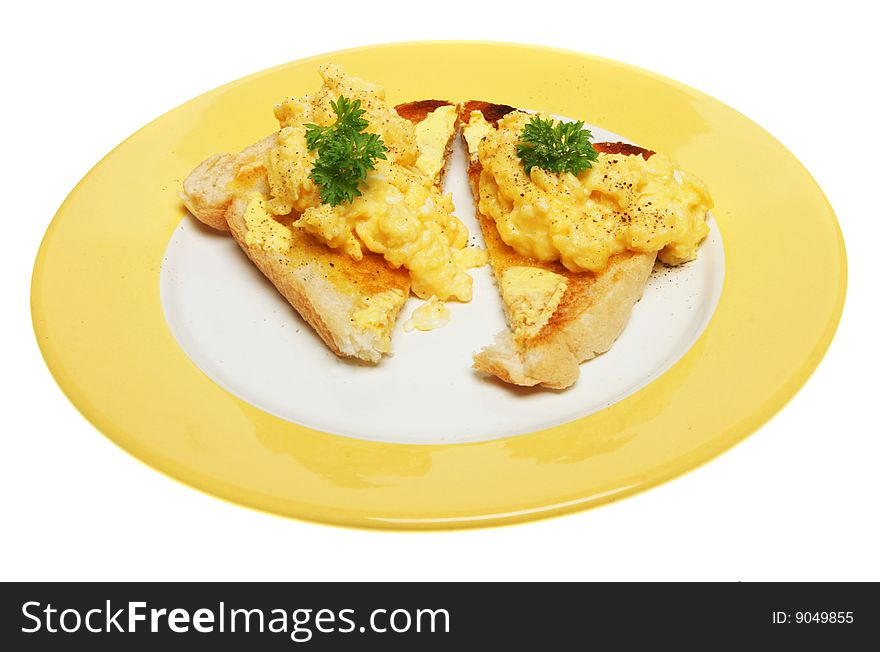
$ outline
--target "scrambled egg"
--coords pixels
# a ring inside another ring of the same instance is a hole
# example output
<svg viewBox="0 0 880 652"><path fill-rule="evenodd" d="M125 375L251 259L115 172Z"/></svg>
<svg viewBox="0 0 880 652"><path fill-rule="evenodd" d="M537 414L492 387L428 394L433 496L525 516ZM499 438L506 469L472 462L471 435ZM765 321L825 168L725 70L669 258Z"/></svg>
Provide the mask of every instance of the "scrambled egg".
<svg viewBox="0 0 880 652"><path fill-rule="evenodd" d="M457 114L457 107L449 105L437 108L415 126L416 143L419 151L419 155L415 164L418 169L433 182L436 182L438 175L444 164L448 137L454 127Z"/></svg>
<svg viewBox="0 0 880 652"><path fill-rule="evenodd" d="M463 301L470 301L472 292L472 281L464 266L458 263L455 254L467 245L468 229L454 216L451 196L442 194L432 185L425 183L422 175L403 167L380 159L375 170L369 173L361 194L350 203L334 207L324 204L306 209L295 225L318 237L332 248L340 248L354 260L363 258L363 248L383 255L393 267L406 267L410 271L413 292L422 299L435 295L442 299L454 298Z"/></svg>
<svg viewBox="0 0 880 652"><path fill-rule="evenodd" d="M450 313L444 302L437 299L437 297L431 297L430 299L414 310L409 320L404 323L404 330L409 332L415 329L423 331L427 331L442 327L448 324L450 320Z"/></svg>
<svg viewBox="0 0 880 652"><path fill-rule="evenodd" d="M640 252L658 251L660 260L669 264L679 264L695 258L697 246L707 234L706 214L713 204L706 188L699 179L676 168L667 157L656 153L646 161L643 157L600 153L592 168L576 176L569 173L553 174L536 167L527 175L515 152L523 129L532 116L515 111L499 121L497 130L477 122L471 135L465 130L465 139L479 141L479 160L482 166L479 205L481 212L495 220L501 239L521 255L543 261L559 260L570 271L601 271L614 254L628 250Z"/></svg>
<svg viewBox="0 0 880 652"><path fill-rule="evenodd" d="M466 271L468 260L464 253L468 237L467 229L453 214L452 197L437 190L427 172L436 175L442 165L444 143L431 146L427 144L445 125L448 130L455 121L455 106L427 119L432 121L419 131L385 102L384 90L373 84L347 75L338 65L327 65L318 67L324 83L318 93L298 98L289 98L274 108L282 128L265 164L268 183L268 198L258 206L255 201L248 229L254 228L252 239L259 245L280 244L277 228L288 228L272 220L262 219L267 215L295 215L292 226L306 231L332 248L340 249L354 260L362 260L365 249L382 255L393 268L406 267L410 272L413 293L423 298L471 300L472 280ZM360 102L369 123L367 131L379 134L387 149L387 160L379 160L360 188L362 194L349 203L332 206L321 203L320 189L309 177L317 156L306 145L306 124L331 125L337 118L329 104L341 95Z"/></svg>
<svg viewBox="0 0 880 652"><path fill-rule="evenodd" d="M290 248L291 240L291 231L282 224L276 221L266 208L262 195L256 191L249 195L248 203L245 211L244 218L247 228L245 239L245 244L279 252L285 252Z"/></svg>
<svg viewBox="0 0 880 652"><path fill-rule="evenodd" d="M369 121L368 131L380 134L388 150L388 158L402 165L413 165L419 156L413 124L398 115L394 109L385 102L385 90L376 84L348 75L341 66L334 64L325 64L317 67L324 84L315 94L296 98L288 98L274 108L274 113L282 128L302 128L304 124L313 123L321 125L329 125L335 122L336 117L330 103L342 95L352 100L361 100L361 107L365 112L363 118Z"/></svg>
<svg viewBox="0 0 880 652"><path fill-rule="evenodd" d="M390 331L393 324L391 315L396 307L401 305L405 298L402 291L398 289L390 289L371 296L365 296L360 299L352 316L352 320L355 326L362 331L372 330L389 334L380 344L383 352L387 353L390 347Z"/></svg>
<svg viewBox="0 0 880 652"><path fill-rule="evenodd" d="M481 267L487 264L489 259L487 250L480 247L470 246L455 252L455 259L460 265L466 268L472 268Z"/></svg>
<svg viewBox="0 0 880 652"><path fill-rule="evenodd" d="M467 123L462 130L463 134L471 160L476 162L479 157L478 153L479 145L483 138L489 134L494 129L491 124L486 121L481 111L476 110L471 112L470 116Z"/></svg>
<svg viewBox="0 0 880 652"><path fill-rule="evenodd" d="M501 276L500 288L503 300L508 312L509 322L514 333L519 338L527 339L536 336L547 323L556 310L569 284L564 276L541 268L525 266L514 266L506 269Z"/></svg>

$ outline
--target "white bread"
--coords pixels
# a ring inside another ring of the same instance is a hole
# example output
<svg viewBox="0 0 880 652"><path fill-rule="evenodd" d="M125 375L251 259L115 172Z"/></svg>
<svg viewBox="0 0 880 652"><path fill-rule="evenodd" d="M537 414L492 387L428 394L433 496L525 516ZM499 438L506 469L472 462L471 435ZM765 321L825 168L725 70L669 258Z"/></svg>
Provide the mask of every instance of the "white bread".
<svg viewBox="0 0 880 652"><path fill-rule="evenodd" d="M479 196L480 163L469 154L469 179L477 207L477 217L486 242L490 263L500 288L505 271L513 267L530 267L555 273L565 278L566 288L552 314L539 331L527 337L517 337L509 330L497 335L496 342L474 355L474 367L478 370L495 376L508 383L524 386L541 386L558 389L566 388L576 382L580 373L579 364L608 350L619 336L629 319L633 306L640 298L655 261L656 253L625 253L614 256L604 270L598 273L569 271L559 263L539 262L522 256L501 240L493 220L479 212ZM466 126L472 111L480 111L487 122L497 125L498 120L516 108L478 101L468 101L459 106L460 122ZM648 150L614 143L601 150L631 155L652 155ZM505 304L508 322L512 322L510 305ZM597 150L604 145L596 143Z"/></svg>
<svg viewBox="0 0 880 652"><path fill-rule="evenodd" d="M389 350L390 336L399 311L409 294L410 278L405 268L393 269L378 255L367 253L361 261L355 261L343 253L329 248L300 229L291 229L291 246L287 252L279 252L247 244L247 225L244 218L247 202L242 196L231 193L228 186L243 166L256 166L258 173L247 175L253 185L247 190L268 193L266 175L258 170L278 136L273 133L237 154L219 154L204 160L184 181L180 195L185 205L197 219L216 229L230 231L244 252L306 321L311 325L330 349L338 355L372 363L378 362ZM393 290L393 299L387 308L384 326L377 328L358 327L354 315L379 294L386 296ZM417 124L438 107L451 105L446 101L427 100L396 106L400 115ZM447 161L457 126L449 135L446 149ZM278 219L289 224L293 217Z"/></svg>

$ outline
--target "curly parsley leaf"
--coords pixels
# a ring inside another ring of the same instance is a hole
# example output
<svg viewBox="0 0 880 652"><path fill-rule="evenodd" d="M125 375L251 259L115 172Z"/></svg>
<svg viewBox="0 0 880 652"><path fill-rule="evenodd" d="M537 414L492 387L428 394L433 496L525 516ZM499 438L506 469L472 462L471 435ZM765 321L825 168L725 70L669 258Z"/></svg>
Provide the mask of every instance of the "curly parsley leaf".
<svg viewBox="0 0 880 652"><path fill-rule="evenodd" d="M361 193L359 185L366 177L368 172L375 168L376 159L386 159L387 148L377 134L367 133L363 131L370 123L362 117L365 112L361 107L361 100L352 100L342 96L330 105L337 117L336 123L329 126L306 124L306 142L310 151L318 150L318 157L309 176L320 187L321 201L335 207L344 202L350 202Z"/></svg>
<svg viewBox="0 0 880 652"><path fill-rule="evenodd" d="M329 139L321 146L320 153L310 176L320 187L322 202L335 206L345 202L350 202L356 197L362 194L358 186L366 177L368 172L375 168L375 159L385 159L385 147L378 135L370 133L351 132L344 137L334 137Z"/></svg>
<svg viewBox="0 0 880 652"><path fill-rule="evenodd" d="M554 173L569 172L576 175L592 167L592 162L598 158L598 153L589 141L592 136L589 130L583 129L583 121L572 122L563 122L550 119L546 120L536 116L524 127L520 142L517 146L517 154L529 174L534 166Z"/></svg>

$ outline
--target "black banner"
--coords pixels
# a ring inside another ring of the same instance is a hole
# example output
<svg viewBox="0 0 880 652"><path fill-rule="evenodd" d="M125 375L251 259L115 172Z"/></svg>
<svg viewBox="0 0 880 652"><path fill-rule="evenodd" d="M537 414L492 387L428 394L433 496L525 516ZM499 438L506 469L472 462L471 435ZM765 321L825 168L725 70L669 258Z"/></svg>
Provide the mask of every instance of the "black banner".
<svg viewBox="0 0 880 652"><path fill-rule="evenodd" d="M164 651L211 649L282 650L339 650L344 649L431 650L470 649L478 641L520 649L555 649L563 644L585 650L600 642L625 650L639 644L659 644L680 649L713 649L718 645L808 644L833 646L828 649L853 649L852 644L878 640L880 609L876 584L805 584L513 583L486 584L262 583L6 583L2 587L0 640L6 650L121 650L130 644L154 646Z"/></svg>

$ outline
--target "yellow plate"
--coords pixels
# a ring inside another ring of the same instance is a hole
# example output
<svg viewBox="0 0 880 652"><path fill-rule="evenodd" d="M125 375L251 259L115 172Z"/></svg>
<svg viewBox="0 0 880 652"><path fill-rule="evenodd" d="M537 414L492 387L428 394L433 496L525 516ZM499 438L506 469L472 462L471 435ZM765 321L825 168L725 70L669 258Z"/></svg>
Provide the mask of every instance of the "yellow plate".
<svg viewBox="0 0 880 652"><path fill-rule="evenodd" d="M845 300L846 266L843 241L831 207L807 172L779 142L731 108L697 91L644 70L582 54L522 45L468 42L388 44L322 55L255 74L200 96L144 127L104 158L71 193L51 223L37 257L32 285L32 311L36 335L49 368L70 399L98 429L141 460L192 486L242 504L280 514L337 524L392 528L450 528L507 523L583 509L646 489L704 463L751 433L786 403L806 380L831 342ZM275 128L268 108L282 97L313 88L317 63L340 62L356 74L385 84L391 103L424 97L481 98L582 118L670 156L705 179L716 201L715 217L723 236L726 256L725 285L716 313L702 337L676 365L642 390L598 413L547 430L487 442L451 445L382 444L322 433L277 418L222 390L192 363L170 333L160 304L159 272L167 242L184 213L175 192L180 180L203 158L221 148L244 147Z"/></svg>

